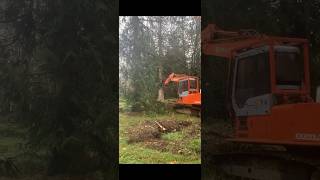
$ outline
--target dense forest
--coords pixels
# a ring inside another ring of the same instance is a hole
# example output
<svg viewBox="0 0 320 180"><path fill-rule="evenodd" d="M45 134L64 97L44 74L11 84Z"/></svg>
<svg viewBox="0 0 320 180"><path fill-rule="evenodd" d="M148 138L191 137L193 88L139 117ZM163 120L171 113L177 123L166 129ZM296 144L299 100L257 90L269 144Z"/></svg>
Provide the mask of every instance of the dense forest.
<svg viewBox="0 0 320 180"><path fill-rule="evenodd" d="M144 111L160 111L158 100L164 99L163 79L164 81L170 73L182 73L190 75L194 75L200 77L200 34L201 22L200 17L192 17L178 16L180 17L168 16L164 17L160 16L149 16L147 17L136 16L132 17L120 17L119 47L120 49L120 63L119 67L120 71L120 96L126 99L131 106L132 111L146 110Z"/></svg>
<svg viewBox="0 0 320 180"><path fill-rule="evenodd" d="M53 175L66 174L84 175L93 172L99 172L103 178L115 178L117 174L118 150L118 121L117 123L118 82L117 78L118 70L117 40L118 28L117 16L112 17L118 10L116 1L108 1L100 0L96 1L86 0L51 1L45 0L1 0L0 27L1 38L0 47L0 106L1 118L10 117L10 121L24 130L20 153L7 157L0 153L1 162L5 162L9 159L11 164L16 164L11 170L9 166L0 166L7 168L0 172L10 172L16 167L21 175L28 173L36 173ZM17 165L15 161L19 161L25 155L26 151L31 155L31 159ZM44 157L39 163L31 163L38 157ZM25 167L29 167L29 171L22 171ZM36 167L41 166L40 170Z"/></svg>
<svg viewBox="0 0 320 180"><path fill-rule="evenodd" d="M245 1L237 0L218 0L212 1L206 0L201 2L202 4L202 29L209 23L214 23L223 29L236 31L242 29L254 29L261 33L269 35L274 35L288 37L296 37L305 38L309 39L310 49L311 85L312 96L315 97L315 90L318 85L320 85L320 52L320 0L258 0L260 1L252 0ZM226 114L223 106L225 99L224 97L226 76L226 63L220 60L208 62L208 58L214 58L202 56L202 75L203 85L209 81L216 86L203 87L204 92L203 103L206 107L210 102L210 111L207 112L213 116L224 117ZM211 79L205 79L209 72Z"/></svg>

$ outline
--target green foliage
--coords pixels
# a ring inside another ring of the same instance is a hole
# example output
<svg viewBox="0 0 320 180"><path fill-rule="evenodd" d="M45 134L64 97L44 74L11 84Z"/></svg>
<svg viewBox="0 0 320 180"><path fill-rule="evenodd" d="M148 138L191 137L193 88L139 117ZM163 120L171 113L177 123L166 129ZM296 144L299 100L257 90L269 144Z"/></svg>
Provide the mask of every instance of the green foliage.
<svg viewBox="0 0 320 180"><path fill-rule="evenodd" d="M29 130L28 147L48 152L49 162L49 172L53 174L60 173L69 173L92 172L99 170L106 172L114 172L109 174L109 178L115 178L117 174L117 156L112 153L116 153L118 124L114 119L118 118L117 110L118 94L118 80L111 75L118 74L117 46L117 39L114 35L118 33L117 26L118 22L108 14L116 13L117 9L114 1L92 1L88 0L52 1L40 0L42 1L14 0L7 2L5 17L14 33L15 43L7 49L19 49L19 53L10 54L11 62L7 59L3 60L4 65L0 69L0 73L6 74L0 80L1 86L7 89L1 94L4 102L15 104L14 112L21 121Z"/></svg>
<svg viewBox="0 0 320 180"><path fill-rule="evenodd" d="M97 167L99 162L98 157L93 158L88 154L86 149L85 142L81 140L76 137L69 137L65 139L63 143L59 149L54 149L52 153L54 157L50 163L49 170L49 174L63 173L67 172L71 174L80 175L85 175L86 173L94 171Z"/></svg>

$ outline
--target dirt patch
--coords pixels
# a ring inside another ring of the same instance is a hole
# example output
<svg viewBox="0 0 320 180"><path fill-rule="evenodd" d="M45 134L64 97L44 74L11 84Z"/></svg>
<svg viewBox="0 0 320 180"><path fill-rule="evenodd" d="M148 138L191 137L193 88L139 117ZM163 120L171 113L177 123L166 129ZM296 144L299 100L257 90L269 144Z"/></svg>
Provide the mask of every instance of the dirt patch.
<svg viewBox="0 0 320 180"><path fill-rule="evenodd" d="M186 133L188 136L189 137L196 137L194 136L199 137L201 136L201 125L199 124L192 124L192 126L190 126L185 129Z"/></svg>
<svg viewBox="0 0 320 180"><path fill-rule="evenodd" d="M144 142L144 146L148 148L157 150L162 151L166 151L167 146L169 143L163 140L159 139L152 139L148 140Z"/></svg>
<svg viewBox="0 0 320 180"><path fill-rule="evenodd" d="M179 142L175 141L176 142L171 142L169 147L168 148L169 151L174 154L182 154L187 155L191 154L191 151L189 150L188 149L183 142Z"/></svg>
<svg viewBox="0 0 320 180"><path fill-rule="evenodd" d="M191 151L187 148L186 148L184 143L182 142L173 141L175 142L169 142L164 140L158 139L152 139L143 142L143 145L148 148L153 149L164 152L167 151L169 151L174 154L182 154L187 155L191 154Z"/></svg>
<svg viewBox="0 0 320 180"><path fill-rule="evenodd" d="M132 111L127 112L123 113L128 116L141 116L142 112Z"/></svg>
<svg viewBox="0 0 320 180"><path fill-rule="evenodd" d="M128 143L133 143L138 142L145 141L149 139L160 138L161 134L161 133L158 127L155 123L156 122L147 121L145 122L140 124L132 128L128 129Z"/></svg>
<svg viewBox="0 0 320 180"><path fill-rule="evenodd" d="M160 129L160 130L165 132L166 133L172 132L179 131L183 128L191 125L191 122L189 121L180 121L168 120L165 120L161 121L155 121L156 124L157 122L165 128L165 130L163 129L158 125L158 126Z"/></svg>
<svg viewBox="0 0 320 180"><path fill-rule="evenodd" d="M162 133L167 133L172 132L179 131L183 128L188 126L191 125L191 122L187 121L164 120L159 121L157 120L149 120L129 129L128 130L128 143L140 142L160 138Z"/></svg>

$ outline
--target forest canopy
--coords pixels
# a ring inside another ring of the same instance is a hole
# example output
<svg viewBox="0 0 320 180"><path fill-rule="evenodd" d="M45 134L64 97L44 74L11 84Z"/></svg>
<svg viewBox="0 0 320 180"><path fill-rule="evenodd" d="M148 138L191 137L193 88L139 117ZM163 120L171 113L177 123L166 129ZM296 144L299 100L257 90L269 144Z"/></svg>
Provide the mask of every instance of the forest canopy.
<svg viewBox="0 0 320 180"><path fill-rule="evenodd" d="M119 68L120 72L119 76L120 96L126 99L132 107L132 110L139 110L154 111L159 110L156 101L163 98L162 81L171 73L182 73L190 75L194 75L200 77L200 32L201 24L200 17L170 16L171 17L161 16L136 16L132 17L120 17L119 47L120 57Z"/></svg>

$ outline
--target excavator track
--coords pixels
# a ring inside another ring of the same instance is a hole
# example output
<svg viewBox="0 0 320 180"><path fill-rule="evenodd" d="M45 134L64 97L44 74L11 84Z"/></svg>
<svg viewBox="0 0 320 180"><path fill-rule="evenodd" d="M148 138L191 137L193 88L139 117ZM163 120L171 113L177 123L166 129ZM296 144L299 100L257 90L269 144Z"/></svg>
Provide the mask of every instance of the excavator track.
<svg viewBox="0 0 320 180"><path fill-rule="evenodd" d="M243 150L229 150L232 143L227 141L225 136L217 132L214 133L210 132L210 135L213 139L210 138L206 143L216 143L212 140L216 138L220 141L219 145L214 147L215 149L228 146L229 148L225 149L224 147L222 152L206 152L207 162L210 166L230 176L241 179L268 180L320 180L320 153L319 149L304 149L302 152L300 148L291 147L288 151L285 147L277 148L266 145L261 146L259 145L253 145L255 148Z"/></svg>
<svg viewBox="0 0 320 180"><path fill-rule="evenodd" d="M175 106L174 108L177 113L186 114L193 116L201 117L201 108L196 106L183 106L179 105L181 106Z"/></svg>
<svg viewBox="0 0 320 180"><path fill-rule="evenodd" d="M226 173L237 177L260 180L314 180L320 178L319 173L320 175L319 165L320 159L311 159L302 155L294 155L286 152L266 151L259 152L230 152L226 153L214 154L211 158L214 165Z"/></svg>

